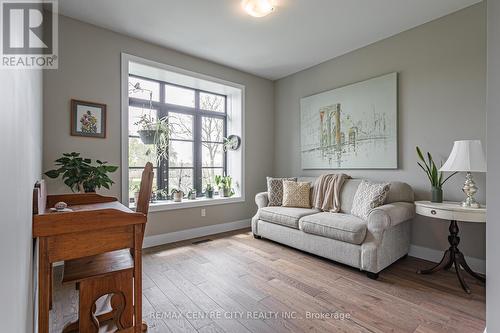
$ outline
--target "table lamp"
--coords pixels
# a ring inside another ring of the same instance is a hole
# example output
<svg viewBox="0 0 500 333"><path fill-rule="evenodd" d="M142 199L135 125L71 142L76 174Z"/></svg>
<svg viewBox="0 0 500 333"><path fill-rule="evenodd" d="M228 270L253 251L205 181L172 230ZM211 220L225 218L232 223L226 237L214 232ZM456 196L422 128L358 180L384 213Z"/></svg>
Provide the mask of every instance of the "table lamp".
<svg viewBox="0 0 500 333"><path fill-rule="evenodd" d="M473 208L479 208L480 204L475 201L474 196L478 189L473 180L471 172L486 172L486 161L481 142L480 140L461 140L459 141L455 141L451 152L445 164L441 167L439 171L450 172L466 172L466 179L462 189L467 197L462 203L462 207Z"/></svg>

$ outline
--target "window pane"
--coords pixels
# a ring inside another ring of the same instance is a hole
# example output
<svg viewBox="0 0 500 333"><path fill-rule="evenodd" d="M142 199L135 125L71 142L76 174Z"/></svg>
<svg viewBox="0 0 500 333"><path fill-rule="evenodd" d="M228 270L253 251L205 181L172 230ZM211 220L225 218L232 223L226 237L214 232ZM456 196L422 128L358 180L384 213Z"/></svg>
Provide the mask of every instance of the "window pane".
<svg viewBox="0 0 500 333"><path fill-rule="evenodd" d="M202 92L200 92L200 107L201 109L211 111L224 113L225 111L225 98L222 96L210 94Z"/></svg>
<svg viewBox="0 0 500 333"><path fill-rule="evenodd" d="M193 188L193 169L169 169L169 187L168 191L170 195L172 189L179 189L183 191L186 196L189 190Z"/></svg>
<svg viewBox="0 0 500 333"><path fill-rule="evenodd" d="M216 143L202 143L202 163L203 167L223 167L224 163L223 145Z"/></svg>
<svg viewBox="0 0 500 333"><path fill-rule="evenodd" d="M169 112L169 121L172 126L172 133L170 137L173 139L182 139L193 140L193 116L179 113Z"/></svg>
<svg viewBox="0 0 500 333"><path fill-rule="evenodd" d="M138 135L137 131L141 126L140 124L138 125L135 124L142 118L140 117L146 115L144 116L151 117L151 121L156 121L157 117L157 110L154 109L150 111L149 108L142 108L129 106L129 135Z"/></svg>
<svg viewBox="0 0 500 333"><path fill-rule="evenodd" d="M193 142L177 141L170 141L169 154L169 167L193 167Z"/></svg>
<svg viewBox="0 0 500 333"><path fill-rule="evenodd" d="M165 85L165 95L166 103L195 108L195 94L194 90L179 87L175 86Z"/></svg>
<svg viewBox="0 0 500 333"><path fill-rule="evenodd" d="M151 162L156 167L156 153L154 145L147 145L143 144L140 138L129 138L129 148L128 165L134 167L144 167L147 162Z"/></svg>
<svg viewBox="0 0 500 333"><path fill-rule="evenodd" d="M134 202L134 193L139 191L142 173L143 169L129 169L129 202ZM157 181L156 177L153 177L153 188L157 188ZM156 174L156 170L155 168L155 172Z"/></svg>
<svg viewBox="0 0 500 333"><path fill-rule="evenodd" d="M224 125L224 121L222 119L211 117L202 117L202 134L201 132L202 141L206 141L223 142Z"/></svg>
<svg viewBox="0 0 500 333"><path fill-rule="evenodd" d="M148 101L150 100L150 94L152 94L152 101L159 102L159 96L160 86L158 82L150 81L137 78L129 76L129 84L128 88L129 92L129 97L144 99Z"/></svg>
<svg viewBox="0 0 500 333"><path fill-rule="evenodd" d="M202 191L204 192L207 184L210 184L215 187L215 180L214 180L216 175L223 175L223 169L221 168L203 168L202 171Z"/></svg>

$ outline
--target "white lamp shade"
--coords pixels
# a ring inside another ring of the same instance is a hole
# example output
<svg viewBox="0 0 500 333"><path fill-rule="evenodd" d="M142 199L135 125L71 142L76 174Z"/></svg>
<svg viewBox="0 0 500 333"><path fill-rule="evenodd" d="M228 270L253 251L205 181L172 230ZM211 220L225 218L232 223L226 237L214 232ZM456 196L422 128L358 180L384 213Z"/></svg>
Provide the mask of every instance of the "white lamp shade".
<svg viewBox="0 0 500 333"><path fill-rule="evenodd" d="M486 161L481 142L480 140L463 140L459 141L455 141L451 152L445 164L441 167L439 171L446 171L453 172L457 171L478 172L486 172Z"/></svg>

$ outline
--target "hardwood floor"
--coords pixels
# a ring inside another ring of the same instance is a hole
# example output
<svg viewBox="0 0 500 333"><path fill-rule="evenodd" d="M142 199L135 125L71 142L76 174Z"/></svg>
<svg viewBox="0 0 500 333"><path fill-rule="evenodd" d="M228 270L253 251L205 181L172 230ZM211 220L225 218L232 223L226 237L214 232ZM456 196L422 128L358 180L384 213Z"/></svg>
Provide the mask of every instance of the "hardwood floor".
<svg viewBox="0 0 500 333"><path fill-rule="evenodd" d="M195 243L188 241L144 250L143 307L144 318L149 324L149 332L351 332L365 332L464 333L483 332L485 324L485 286L467 276L472 292L470 296L463 292L452 270L425 276L414 273L418 268L427 267L432 263L410 257L401 260L382 272L377 281L371 280L358 270L266 240L255 240L247 230L208 237L210 241ZM54 308L51 312L51 332L60 332L64 324L76 318L77 295L73 285L59 285L60 277L55 277ZM60 269L55 272L60 276Z"/></svg>

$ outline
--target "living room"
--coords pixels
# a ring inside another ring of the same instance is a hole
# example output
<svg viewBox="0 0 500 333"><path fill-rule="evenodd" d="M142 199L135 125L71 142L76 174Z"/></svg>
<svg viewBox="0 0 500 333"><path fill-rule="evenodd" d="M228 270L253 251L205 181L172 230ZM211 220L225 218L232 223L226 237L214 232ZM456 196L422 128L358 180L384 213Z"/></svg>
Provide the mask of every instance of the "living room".
<svg viewBox="0 0 500 333"><path fill-rule="evenodd" d="M1 81L4 108L1 129L4 185L1 252L3 265L1 314L6 332L249 332L500 332L500 273L494 259L500 248L495 238L500 232L495 204L500 204L498 142L500 63L500 5L494 0L391 1L381 0L368 2L263 0L163 1L137 2L60 0L22 2L3 0Z"/></svg>

